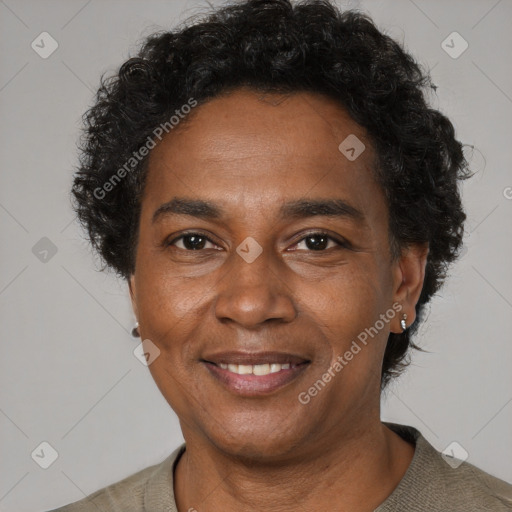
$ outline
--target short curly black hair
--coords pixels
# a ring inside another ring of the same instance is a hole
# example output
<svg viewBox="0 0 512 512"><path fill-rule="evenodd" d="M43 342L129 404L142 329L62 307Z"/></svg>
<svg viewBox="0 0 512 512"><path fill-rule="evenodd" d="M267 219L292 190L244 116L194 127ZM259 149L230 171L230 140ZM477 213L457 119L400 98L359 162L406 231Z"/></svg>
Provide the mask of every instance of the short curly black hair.
<svg viewBox="0 0 512 512"><path fill-rule="evenodd" d="M416 347L411 339L422 319L423 308L445 280L447 267L457 256L462 243L465 217L458 188L459 181L470 175L462 144L455 139L453 124L442 114L428 106L426 93L433 86L428 73L395 41L380 31L366 14L353 10L341 11L328 0L308 0L293 4L288 0L247 0L214 9L201 19L190 18L174 31L156 33L146 38L137 56L126 61L115 75L102 79L94 104L84 116L84 130L80 147L80 162L72 187L73 206L93 245L107 266L126 280L134 272L141 200L145 180L147 156L133 163L133 168L114 183L115 175L147 141L157 126L165 123L193 98L199 105L219 95L244 86L257 91L282 93L309 92L325 95L336 100L367 133L377 155L375 174L385 193L389 210L390 237L393 254L412 243L428 243L429 248L424 285L416 307L417 319L404 333L389 335L382 368L382 388L408 364L409 347Z"/></svg>

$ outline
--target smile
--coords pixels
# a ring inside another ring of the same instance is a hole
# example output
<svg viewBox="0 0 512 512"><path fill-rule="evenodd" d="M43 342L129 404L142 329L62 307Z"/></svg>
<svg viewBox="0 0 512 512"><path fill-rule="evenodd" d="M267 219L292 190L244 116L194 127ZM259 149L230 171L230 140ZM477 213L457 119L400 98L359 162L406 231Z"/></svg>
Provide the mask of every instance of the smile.
<svg viewBox="0 0 512 512"><path fill-rule="evenodd" d="M245 396L259 396L274 393L299 378L308 367L311 361L301 357L288 354L273 353L246 354L242 353L224 353L211 356L200 361L207 369L209 373L215 380L233 394Z"/></svg>
<svg viewBox="0 0 512 512"><path fill-rule="evenodd" d="M239 375L248 375L252 374L261 376L279 372L282 370L287 370L298 365L293 365L289 363L282 364L276 363L269 363L253 365L243 365L231 364L219 363L219 367L230 372L235 373Z"/></svg>

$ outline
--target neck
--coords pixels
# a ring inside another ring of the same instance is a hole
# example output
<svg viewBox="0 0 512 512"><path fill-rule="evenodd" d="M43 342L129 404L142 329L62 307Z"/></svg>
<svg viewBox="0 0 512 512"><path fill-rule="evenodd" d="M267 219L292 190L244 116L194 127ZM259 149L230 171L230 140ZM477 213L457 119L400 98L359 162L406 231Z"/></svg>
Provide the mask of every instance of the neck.
<svg viewBox="0 0 512 512"><path fill-rule="evenodd" d="M330 437L337 441L321 448L313 454L300 454L293 463L269 464L241 461L219 450L209 442L200 442L195 438L187 440L187 448L176 466L174 482L176 501L180 512L197 509L203 512L238 512L242 510L265 510L269 512L291 512L300 509L316 512L332 509L334 502L337 510L350 510L354 512L371 512L389 496L406 472L414 453L415 448L378 421L355 433L336 432Z"/></svg>

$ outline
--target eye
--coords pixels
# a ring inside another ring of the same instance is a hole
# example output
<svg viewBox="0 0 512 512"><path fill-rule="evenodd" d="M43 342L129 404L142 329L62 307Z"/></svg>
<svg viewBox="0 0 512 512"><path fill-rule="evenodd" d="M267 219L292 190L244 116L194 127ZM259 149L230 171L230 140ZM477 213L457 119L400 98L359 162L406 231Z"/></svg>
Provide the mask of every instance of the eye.
<svg viewBox="0 0 512 512"><path fill-rule="evenodd" d="M323 232L313 232L304 237L295 244L295 250L300 249L300 244L306 244L302 249L320 252L336 247L347 247L348 243L336 239ZM218 247L205 235L198 232L192 232L183 234L166 243L165 246L174 246L182 250L191 251ZM214 247L207 247L207 244L210 244Z"/></svg>
<svg viewBox="0 0 512 512"><path fill-rule="evenodd" d="M188 251L205 249L206 244L211 243L209 244L215 245L209 238L204 235L200 233L186 233L166 243L166 246L170 246L174 245L179 248ZM176 241L177 242L181 243L181 246L177 245Z"/></svg>
<svg viewBox="0 0 512 512"><path fill-rule="evenodd" d="M345 247L348 245L339 240L335 239L327 234L322 232L314 232L309 234L303 238L296 244L297 248L301 244L305 244L306 248L313 251L324 251L327 249L338 246ZM329 242L335 243L332 245L329 246Z"/></svg>

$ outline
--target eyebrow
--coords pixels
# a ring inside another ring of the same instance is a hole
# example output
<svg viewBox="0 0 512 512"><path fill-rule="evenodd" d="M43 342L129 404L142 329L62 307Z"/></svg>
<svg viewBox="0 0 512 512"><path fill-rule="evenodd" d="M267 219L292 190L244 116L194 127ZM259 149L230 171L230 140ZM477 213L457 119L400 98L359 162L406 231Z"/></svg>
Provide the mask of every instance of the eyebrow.
<svg viewBox="0 0 512 512"><path fill-rule="evenodd" d="M317 216L322 216L338 218L347 218L359 222L363 222L365 218L362 212L342 199L300 199L288 202L281 206L279 213L280 218L284 220L289 219L302 219ZM225 214L221 207L212 202L203 200L176 197L171 200L161 205L154 213L152 219L152 224L165 217L176 215L185 215L208 220L224 218Z"/></svg>

